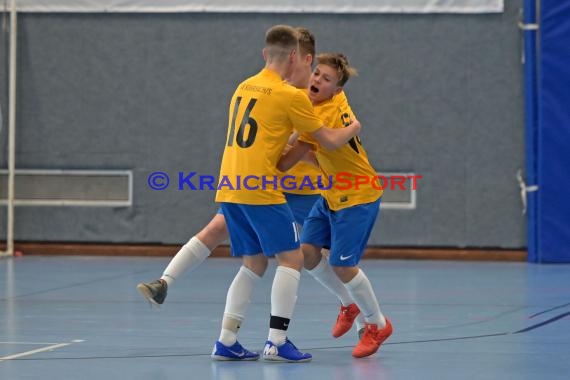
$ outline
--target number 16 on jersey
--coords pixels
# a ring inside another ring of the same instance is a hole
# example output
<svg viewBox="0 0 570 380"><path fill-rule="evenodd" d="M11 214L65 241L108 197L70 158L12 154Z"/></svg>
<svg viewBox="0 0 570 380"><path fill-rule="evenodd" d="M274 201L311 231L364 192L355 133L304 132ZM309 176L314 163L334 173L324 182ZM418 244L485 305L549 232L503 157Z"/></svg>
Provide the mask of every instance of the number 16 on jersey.
<svg viewBox="0 0 570 380"><path fill-rule="evenodd" d="M250 115L251 112L257 101L254 97L250 100L241 119L237 133L235 137L236 122L238 111L242 98L243 97L237 97L234 105L233 112L227 144L227 146L233 146L234 141L242 148L248 148L254 143L258 128L257 122ZM246 127L249 124L249 129L247 138L244 138Z"/></svg>

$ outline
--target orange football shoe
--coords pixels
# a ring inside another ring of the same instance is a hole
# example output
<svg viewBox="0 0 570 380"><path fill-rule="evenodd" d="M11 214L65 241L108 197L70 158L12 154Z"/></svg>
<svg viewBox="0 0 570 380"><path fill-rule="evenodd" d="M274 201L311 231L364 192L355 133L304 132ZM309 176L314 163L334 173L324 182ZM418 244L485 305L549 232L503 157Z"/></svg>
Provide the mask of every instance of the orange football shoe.
<svg viewBox="0 0 570 380"><path fill-rule="evenodd" d="M392 334L393 330L391 322L386 317L386 326L380 330L376 324L365 324L364 332L360 340L353 350L352 355L357 358L362 358L373 354L377 352L383 342Z"/></svg>
<svg viewBox="0 0 570 380"><path fill-rule="evenodd" d="M341 305L339 314L335 325L332 330L333 337L337 338L343 335L350 330L356 318L360 312L359 307L354 303L347 306L343 306Z"/></svg>

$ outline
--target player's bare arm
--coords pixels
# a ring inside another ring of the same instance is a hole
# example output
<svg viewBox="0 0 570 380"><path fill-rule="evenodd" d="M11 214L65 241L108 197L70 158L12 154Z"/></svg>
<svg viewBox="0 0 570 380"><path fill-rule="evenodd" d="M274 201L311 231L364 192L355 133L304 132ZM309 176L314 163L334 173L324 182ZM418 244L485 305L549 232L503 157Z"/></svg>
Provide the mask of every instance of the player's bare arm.
<svg viewBox="0 0 570 380"><path fill-rule="evenodd" d="M350 124L346 128L337 129L339 128L332 129L327 127L323 127L319 129L311 134L317 141L320 145L326 149L335 150L341 147L345 144L352 138L359 135L361 129L361 125L356 119Z"/></svg>

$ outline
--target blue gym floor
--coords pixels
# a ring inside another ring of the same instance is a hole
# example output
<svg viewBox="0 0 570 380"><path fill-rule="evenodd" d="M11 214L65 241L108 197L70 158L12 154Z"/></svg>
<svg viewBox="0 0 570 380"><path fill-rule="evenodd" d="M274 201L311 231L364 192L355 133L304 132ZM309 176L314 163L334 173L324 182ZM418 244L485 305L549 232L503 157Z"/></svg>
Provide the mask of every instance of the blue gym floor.
<svg viewBox="0 0 570 380"><path fill-rule="evenodd" d="M313 362L302 364L212 362L209 356L214 342L218 337L227 288L241 263L234 259L213 258L180 279L170 288L167 300L160 308L152 307L135 291L137 282L157 279L170 259L150 257L25 256L11 259L0 259L0 379L224 379L318 380L373 379L570 379L570 265L537 265L528 263L364 260L361 264L375 288L383 311L393 322L395 332L374 357L353 359L350 352L357 339L355 330L340 339L331 338L330 330L336 318L338 306L334 298L308 275L303 273L298 302L288 335L298 347L313 354ZM274 270L273 262L254 295L238 340L251 350L261 350L267 336L270 288Z"/></svg>

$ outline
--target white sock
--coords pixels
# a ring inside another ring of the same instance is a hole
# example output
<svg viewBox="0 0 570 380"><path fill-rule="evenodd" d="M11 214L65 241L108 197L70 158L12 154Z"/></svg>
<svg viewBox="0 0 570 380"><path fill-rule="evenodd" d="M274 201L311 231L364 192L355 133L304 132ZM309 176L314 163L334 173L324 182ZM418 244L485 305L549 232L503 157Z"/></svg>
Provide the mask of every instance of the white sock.
<svg viewBox="0 0 570 380"><path fill-rule="evenodd" d="M223 344L228 347L231 347L237 340L237 332L232 331L228 329L224 329L222 328L219 339L217 340Z"/></svg>
<svg viewBox="0 0 570 380"><path fill-rule="evenodd" d="M241 266L230 286L227 293L226 302L224 313L224 319L230 318L240 322L244 320L247 309L250 302L250 296L254 288L255 283L261 278L245 266ZM240 326L236 326L234 331L228 329L222 328L219 340L222 343L227 346L233 345L237 339L237 331ZM223 320L223 325L225 324Z"/></svg>
<svg viewBox="0 0 570 380"><path fill-rule="evenodd" d="M377 324L379 328L383 328L386 324L385 318L381 312L378 301L373 290L369 280L361 269L353 279L344 285L353 299L354 299L362 314L366 323Z"/></svg>
<svg viewBox="0 0 570 380"><path fill-rule="evenodd" d="M324 253L321 260L317 266L311 270L307 270L308 273L332 293L338 297L343 306L347 306L355 302L342 282L334 272L328 262L329 253L327 250L325 255ZM365 323L363 313L359 313L355 321L356 330L359 331L363 328Z"/></svg>
<svg viewBox="0 0 570 380"><path fill-rule="evenodd" d="M169 287L181 274L189 270L192 270L202 263L210 254L211 252L208 247L201 242L198 238L194 236L177 252L166 268L161 278L166 281Z"/></svg>
<svg viewBox="0 0 570 380"><path fill-rule="evenodd" d="M255 283L261 278L258 275L244 266L241 266L228 290L224 315L242 321L244 320L247 309L250 302L250 296L254 288Z"/></svg>
<svg viewBox="0 0 570 380"><path fill-rule="evenodd" d="M306 270L310 275L333 294L338 297L343 306L347 306L354 302L343 283L334 272L329 264L327 259L323 256L317 266L311 270Z"/></svg>
<svg viewBox="0 0 570 380"><path fill-rule="evenodd" d="M362 311L361 313L359 313L355 321L356 330L357 332L364 328L365 322Z"/></svg>
<svg viewBox="0 0 570 380"><path fill-rule="evenodd" d="M276 270L271 292L271 316L279 317L287 319L291 319L293 314L297 298L298 289L300 278L300 272L291 268L282 266L278 266ZM286 330L270 328L268 338L273 343L278 346L284 343L286 338Z"/></svg>

